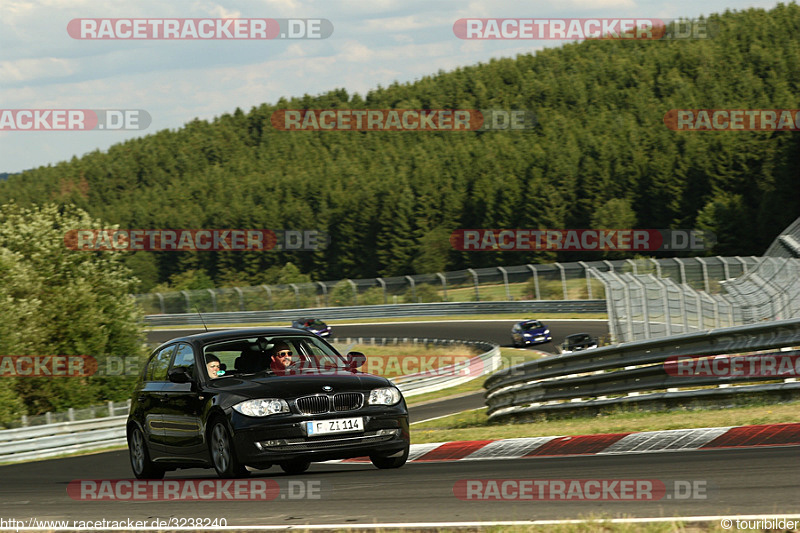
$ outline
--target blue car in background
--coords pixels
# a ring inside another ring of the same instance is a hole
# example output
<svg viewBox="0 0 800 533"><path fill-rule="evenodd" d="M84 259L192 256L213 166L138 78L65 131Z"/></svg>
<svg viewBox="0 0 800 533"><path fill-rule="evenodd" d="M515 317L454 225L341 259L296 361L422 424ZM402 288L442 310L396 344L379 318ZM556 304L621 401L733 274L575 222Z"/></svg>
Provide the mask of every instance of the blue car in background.
<svg viewBox="0 0 800 533"><path fill-rule="evenodd" d="M527 320L516 323L512 328L512 342L515 347L524 346L531 344L538 344L552 341L552 337L549 328L544 324L537 320Z"/></svg>
<svg viewBox="0 0 800 533"><path fill-rule="evenodd" d="M292 322L292 327L293 327L305 330L315 334L320 337L329 337L331 332L331 327L321 320L314 318L300 318Z"/></svg>

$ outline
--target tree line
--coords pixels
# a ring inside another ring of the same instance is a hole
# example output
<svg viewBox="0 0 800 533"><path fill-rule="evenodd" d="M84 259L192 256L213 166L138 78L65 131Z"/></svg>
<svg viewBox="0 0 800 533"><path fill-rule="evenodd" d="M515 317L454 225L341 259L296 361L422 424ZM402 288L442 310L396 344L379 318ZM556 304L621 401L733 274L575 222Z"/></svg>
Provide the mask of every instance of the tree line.
<svg viewBox="0 0 800 533"><path fill-rule="evenodd" d="M596 259L596 253L508 252L460 252L450 247L449 234L459 228L565 228L616 227L706 229L718 235L713 255L762 254L776 234L800 213L797 179L800 139L794 132L675 132L662 121L668 110L707 108L754 109L798 108L800 7L793 3L767 11L756 9L712 15L721 30L713 39L681 41L588 41L432 74L414 82L378 87L361 96L340 88L317 96L305 95L223 115L211 121L193 120L177 131L164 130L65 162L12 175L0 183L0 204L12 200L23 206L47 201L81 208L92 216L124 228L234 228L317 229L331 236L327 249L310 252L137 252L123 255L138 280L137 293L160 287L198 288L202 285L222 286L399 275L532 262ZM518 132L288 132L275 130L269 119L277 109L522 109L534 111L539 121L533 130ZM186 272L192 272L192 286L180 286ZM296 265L287 279L286 263Z"/></svg>

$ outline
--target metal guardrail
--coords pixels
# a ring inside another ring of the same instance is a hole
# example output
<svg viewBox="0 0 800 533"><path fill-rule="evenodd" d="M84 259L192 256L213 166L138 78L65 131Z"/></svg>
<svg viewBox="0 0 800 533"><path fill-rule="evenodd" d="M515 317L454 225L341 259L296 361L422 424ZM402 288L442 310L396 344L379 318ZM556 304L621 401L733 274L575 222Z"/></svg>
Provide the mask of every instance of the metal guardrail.
<svg viewBox="0 0 800 533"><path fill-rule="evenodd" d="M316 308L264 311L213 313L203 313L202 318L208 324L221 324L256 323L282 321L290 322L300 317L311 316L324 320L373 318L392 318L426 316L452 316L474 314L514 313L521 315L543 314L548 312L567 313L606 313L606 300L532 300L530 301L480 302L461 303L457 302L447 302L420 304L377 305L346 307ZM203 321L197 313L187 314L151 315L145 316L145 324L149 326L176 326L197 325L202 326Z"/></svg>
<svg viewBox="0 0 800 533"><path fill-rule="evenodd" d="M410 397L440 390L444 388L457 386L496 371L501 365L501 359L499 345L491 343L478 341L461 341L446 339L408 338L339 338L330 340L345 344L373 344L379 346L395 345L401 343L423 344L427 346L443 346L462 345L480 349L482 353L465 361L448 365L428 371L411 374L390 379L403 393L404 397Z"/></svg>
<svg viewBox="0 0 800 533"><path fill-rule="evenodd" d="M793 378L779 384L731 387L737 383L782 380L778 377L751 377L735 376L692 378L670 376L663 367L668 358L684 356L708 356L741 353L800 346L800 318L755 325L727 328L622 344L551 357L518 365L492 375L484 384L490 420L517 420L534 417L539 414L577 408L604 406L634 402L640 403L661 402L688 397L730 396L744 393L800 390L800 384ZM717 384L718 389L677 390L678 387L689 388L702 387ZM667 391L643 396L641 391ZM609 395L625 395L613 399Z"/></svg>
<svg viewBox="0 0 800 533"><path fill-rule="evenodd" d="M0 431L0 463L10 463L49 458L70 453L89 451L108 447L125 446L127 415L72 422L68 422L10 429ZM500 365L499 345L475 341L459 341L440 339L414 338L347 338L343 339L331 339L332 342L348 344L352 343L363 344L388 345L403 343L421 344L432 346L468 345L485 351L465 362L442 367L433 372L424 372L391 379L406 397L418 395L463 383L480 377L496 370Z"/></svg>
<svg viewBox="0 0 800 533"><path fill-rule="evenodd" d="M14 421L8 424L6 428L0 428L1 429L28 428L33 426L52 425L64 422L71 422L90 421L108 417L120 416L128 413L130 406L130 399L120 402L107 401L104 405L95 405L84 408L75 409L71 408L66 411L58 412L50 412L40 415L31 416L23 415L20 420Z"/></svg>
<svg viewBox="0 0 800 533"><path fill-rule="evenodd" d="M54 457L69 453L85 451L107 447L124 445L126 441L125 421L128 417L124 415L88 421L69 422L6 430L0 431L0 462L16 462Z"/></svg>

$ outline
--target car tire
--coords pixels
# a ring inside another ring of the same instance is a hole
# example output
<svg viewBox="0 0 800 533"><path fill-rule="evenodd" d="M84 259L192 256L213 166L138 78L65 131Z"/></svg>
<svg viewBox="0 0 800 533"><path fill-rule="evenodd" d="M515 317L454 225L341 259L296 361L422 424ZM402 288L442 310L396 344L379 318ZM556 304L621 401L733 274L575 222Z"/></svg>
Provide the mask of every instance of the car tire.
<svg viewBox="0 0 800 533"><path fill-rule="evenodd" d="M370 455L370 459L374 466L380 469L393 469L402 467L407 461L409 454L410 447L407 445L404 451L399 457L390 457Z"/></svg>
<svg viewBox="0 0 800 533"><path fill-rule="evenodd" d="M219 477L225 479L245 477L249 476L249 472L244 465L238 461L232 439L225 423L221 420L216 420L213 424L210 431L209 448L212 463Z"/></svg>
<svg viewBox="0 0 800 533"><path fill-rule="evenodd" d="M137 425L128 435L128 445L131 465L134 475L137 479L149 479L154 480L163 479L165 473L165 469L155 465L150 459L149 453L144 435L140 428Z"/></svg>
<svg viewBox="0 0 800 533"><path fill-rule="evenodd" d="M310 465L310 461L294 460L296 461L289 461L281 463L280 467L285 473L290 474L299 474L303 473L309 469Z"/></svg>

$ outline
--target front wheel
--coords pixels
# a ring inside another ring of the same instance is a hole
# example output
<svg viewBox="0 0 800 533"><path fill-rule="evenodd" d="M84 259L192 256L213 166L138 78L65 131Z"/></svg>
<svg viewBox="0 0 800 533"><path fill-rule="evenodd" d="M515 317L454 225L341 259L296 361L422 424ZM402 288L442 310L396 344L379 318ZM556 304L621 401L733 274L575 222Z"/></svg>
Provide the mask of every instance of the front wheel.
<svg viewBox="0 0 800 533"><path fill-rule="evenodd" d="M217 473L220 478L236 478L250 475L245 466L238 461L230 434L224 422L218 420L214 424L211 430L211 436L209 445L212 462Z"/></svg>
<svg viewBox="0 0 800 533"><path fill-rule="evenodd" d="M408 445L400 456L394 457L386 457L370 455L370 459L374 466L380 469L390 469L402 467L407 461L409 454L409 446Z"/></svg>
<svg viewBox="0 0 800 533"><path fill-rule="evenodd" d="M154 464L150 459L144 436L139 427L135 427L128 435L128 444L131 464L134 475L138 479L163 479L165 474L165 470Z"/></svg>

